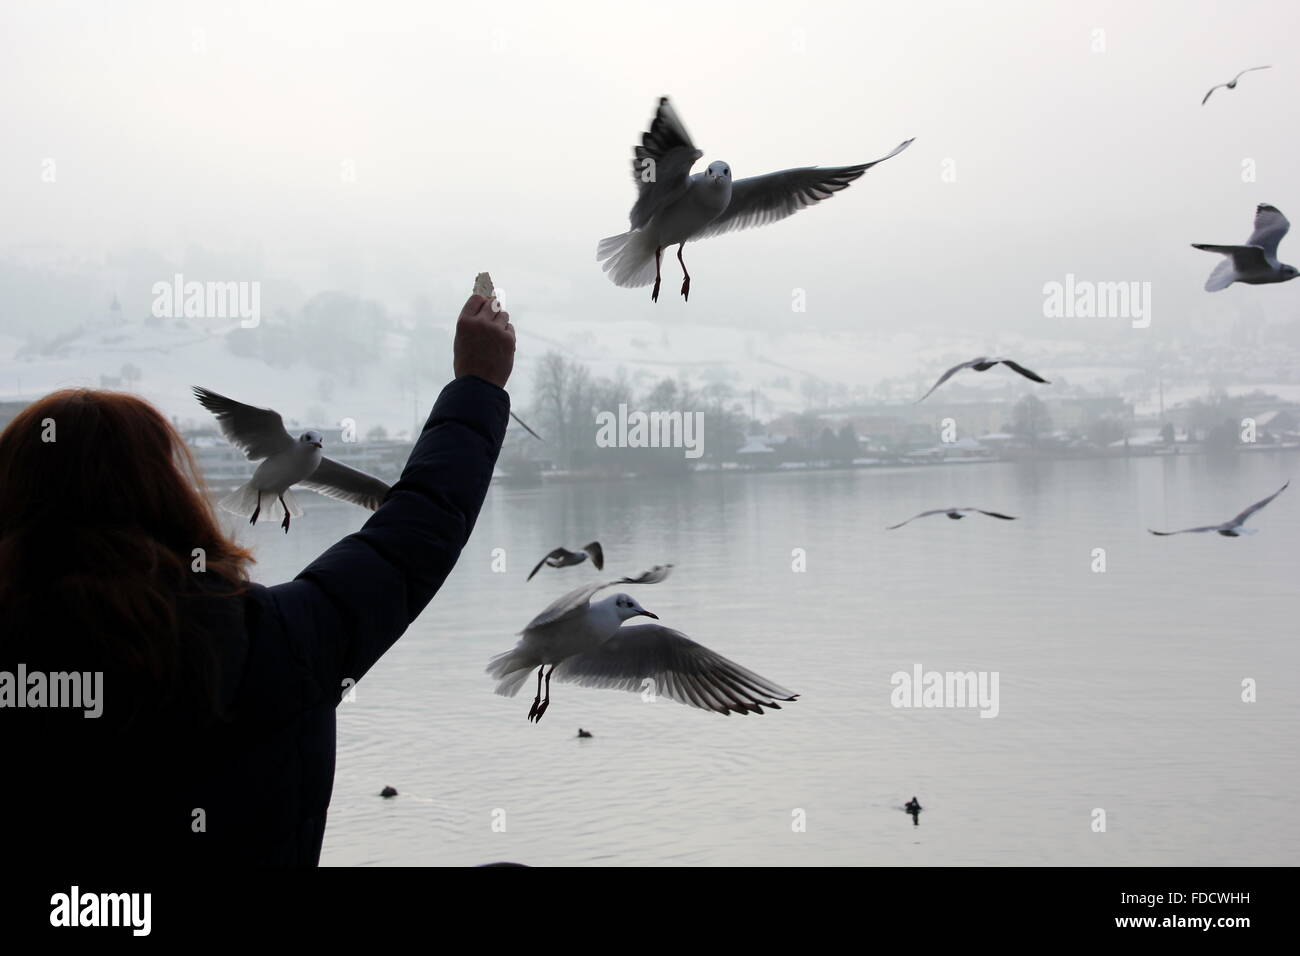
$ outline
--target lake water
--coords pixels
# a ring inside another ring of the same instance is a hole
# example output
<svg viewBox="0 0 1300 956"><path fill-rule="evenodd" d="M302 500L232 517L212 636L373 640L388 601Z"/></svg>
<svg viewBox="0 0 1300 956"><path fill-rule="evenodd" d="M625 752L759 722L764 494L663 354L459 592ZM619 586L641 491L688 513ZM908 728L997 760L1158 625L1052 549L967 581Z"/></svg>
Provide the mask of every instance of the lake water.
<svg viewBox="0 0 1300 956"><path fill-rule="evenodd" d="M461 865L506 860L535 864L984 864L1295 864L1300 856L1296 738L1300 709L1295 552L1300 533L1300 488L1290 490L1252 520L1257 537L1151 536L1145 531L1224 521L1294 476L1300 456L1264 451L1223 461L1194 457L1007 463L910 469L701 475L676 483L608 483L492 490L471 541L441 594L339 709L339 767L322 859L326 865ZM803 695L776 713L726 718L665 700L554 683L550 709L538 726L527 722L532 683L515 699L497 697L483 668L545 604L577 584L666 562L677 566L666 583L628 589L664 623ZM328 544L364 523L360 510L303 493L307 511L286 538L272 523L237 532L259 556L256 577L267 584L287 580ZM998 672L999 713L989 720L974 709L902 709L891 706L891 674L926 670ZM539 557L556 545L578 546L594 537L605 544L605 575L587 565L524 577ZM1019 522L933 517L887 533L883 528L923 509L968 504L1021 516ZM924 807L917 827L899 807L915 794ZM494 548L506 549L507 574L491 571ZM1258 702L1242 702L1242 681L1257 681ZM806 551L806 572L791 570L795 548ZM1093 832L1094 808L1104 809L1106 832ZM1098 548L1105 550L1106 571L1093 571ZM391 801L377 795L386 784L400 791Z"/></svg>

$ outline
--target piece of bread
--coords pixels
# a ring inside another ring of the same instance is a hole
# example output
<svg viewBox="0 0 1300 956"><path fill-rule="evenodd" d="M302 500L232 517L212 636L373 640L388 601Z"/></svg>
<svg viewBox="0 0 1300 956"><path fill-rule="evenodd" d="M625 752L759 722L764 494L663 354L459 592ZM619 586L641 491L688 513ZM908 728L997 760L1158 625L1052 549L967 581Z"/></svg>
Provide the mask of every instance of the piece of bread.
<svg viewBox="0 0 1300 956"><path fill-rule="evenodd" d="M474 283L473 294L481 295L485 298L490 299L494 298L495 292L491 278L488 272L482 272L477 275Z"/></svg>

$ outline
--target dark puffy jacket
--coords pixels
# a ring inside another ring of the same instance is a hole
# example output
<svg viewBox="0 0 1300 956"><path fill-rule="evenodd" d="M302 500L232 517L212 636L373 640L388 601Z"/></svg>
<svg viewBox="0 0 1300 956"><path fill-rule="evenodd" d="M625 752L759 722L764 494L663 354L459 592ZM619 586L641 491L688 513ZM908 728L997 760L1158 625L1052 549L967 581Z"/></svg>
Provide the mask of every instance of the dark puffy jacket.
<svg viewBox="0 0 1300 956"><path fill-rule="evenodd" d="M269 587L253 584L240 597L193 600L193 613L203 615L210 630L225 636L222 695L228 719L200 731L161 726L116 739L106 722L82 719L49 723L48 740L30 722L23 737L24 767L11 767L0 801L7 827L21 830L20 848L48 864L59 858L123 863L317 864L333 785L336 741L336 709L347 682L360 680L424 609L454 566L483 504L507 424L509 401L505 390L473 376L451 382L441 393L398 482L366 525L325 551L291 582Z"/></svg>

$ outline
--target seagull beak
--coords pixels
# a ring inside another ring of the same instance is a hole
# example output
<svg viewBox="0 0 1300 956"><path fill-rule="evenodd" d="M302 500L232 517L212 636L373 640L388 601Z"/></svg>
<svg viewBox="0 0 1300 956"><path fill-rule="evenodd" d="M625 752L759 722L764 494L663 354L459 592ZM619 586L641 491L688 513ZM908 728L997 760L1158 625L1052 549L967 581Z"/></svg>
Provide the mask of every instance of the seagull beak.
<svg viewBox="0 0 1300 956"><path fill-rule="evenodd" d="M641 609L640 614L659 621L658 615L645 609Z"/></svg>
<svg viewBox="0 0 1300 956"><path fill-rule="evenodd" d="M311 442L310 444L318 449L320 449L323 447L321 442Z"/></svg>

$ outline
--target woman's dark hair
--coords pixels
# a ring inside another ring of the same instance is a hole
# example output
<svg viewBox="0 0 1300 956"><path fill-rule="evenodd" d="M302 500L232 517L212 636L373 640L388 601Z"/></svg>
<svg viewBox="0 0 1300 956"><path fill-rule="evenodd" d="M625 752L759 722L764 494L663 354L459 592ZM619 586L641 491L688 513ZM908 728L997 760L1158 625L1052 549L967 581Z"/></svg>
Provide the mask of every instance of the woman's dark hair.
<svg viewBox="0 0 1300 956"><path fill-rule="evenodd" d="M127 721L177 704L200 719L217 713L220 641L231 637L205 626L205 609L242 590L252 555L225 536L203 491L202 480L184 441L156 408L134 395L99 390L68 389L52 393L23 409L0 435L0 662L43 662L52 669L105 671L105 682L115 682L116 717Z"/></svg>

